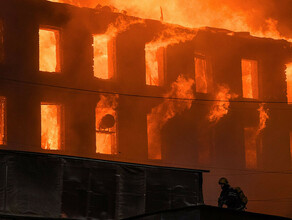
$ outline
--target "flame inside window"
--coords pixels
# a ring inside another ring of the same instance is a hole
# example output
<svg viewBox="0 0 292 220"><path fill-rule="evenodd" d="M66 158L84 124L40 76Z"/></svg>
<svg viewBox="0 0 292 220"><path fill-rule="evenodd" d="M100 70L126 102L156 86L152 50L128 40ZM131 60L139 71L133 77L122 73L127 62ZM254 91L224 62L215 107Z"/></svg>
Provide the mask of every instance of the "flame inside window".
<svg viewBox="0 0 292 220"><path fill-rule="evenodd" d="M289 103L291 103L292 101L292 63L290 63L286 65L286 70L287 86L287 98Z"/></svg>
<svg viewBox="0 0 292 220"><path fill-rule="evenodd" d="M207 72L206 59L196 57L194 58L195 64L195 70L196 88L196 92L201 93L206 93L208 92L207 81Z"/></svg>
<svg viewBox="0 0 292 220"><path fill-rule="evenodd" d="M194 84L194 80L190 78L184 78L181 74L173 84L172 82L171 89L163 96L168 97L174 97L182 99L188 99L190 100L176 101L170 99L166 99L159 105L151 109L151 113L147 114L147 124L148 146L148 159L154 159L158 160L162 159L162 149L161 132L163 127L168 121L170 119L174 117L178 114L180 114L186 110L191 108L192 104L192 100L194 97L192 88Z"/></svg>
<svg viewBox="0 0 292 220"><path fill-rule="evenodd" d="M250 60L242 59L241 63L242 71L242 83L243 93L243 97L246 98L258 99L258 62L255 60Z"/></svg>
<svg viewBox="0 0 292 220"><path fill-rule="evenodd" d="M60 39L59 36L59 32L58 30L48 29L39 29L39 69L40 71L51 72L60 72L60 65L59 46Z"/></svg>
<svg viewBox="0 0 292 220"><path fill-rule="evenodd" d="M96 153L107 154L117 154L116 133L116 121L117 117L116 112L114 109L116 106L116 97L111 97L101 96L101 100L99 101L95 110L96 116Z"/></svg>
<svg viewBox="0 0 292 220"><path fill-rule="evenodd" d="M162 47L158 48L155 46L151 44L146 44L145 49L145 54L146 74L146 83L147 85L158 86L162 86L164 81L164 66L165 48Z"/></svg>
<svg viewBox="0 0 292 220"><path fill-rule="evenodd" d="M113 78L114 72L114 62L113 64L114 58L114 39L109 39L109 35L94 35L93 38L94 42L93 46L94 50L94 76L101 79L109 79Z"/></svg>
<svg viewBox="0 0 292 220"><path fill-rule="evenodd" d="M247 127L249 128L244 128L245 146L245 154L246 168L251 168L249 169L257 168L257 128L255 127Z"/></svg>
<svg viewBox="0 0 292 220"><path fill-rule="evenodd" d="M41 103L41 145L42 149L51 150L60 150L61 148L61 132L62 112L62 106L60 105L51 104L47 103Z"/></svg>
<svg viewBox="0 0 292 220"><path fill-rule="evenodd" d="M0 145L2 145L6 144L6 98L4 97L0 97Z"/></svg>

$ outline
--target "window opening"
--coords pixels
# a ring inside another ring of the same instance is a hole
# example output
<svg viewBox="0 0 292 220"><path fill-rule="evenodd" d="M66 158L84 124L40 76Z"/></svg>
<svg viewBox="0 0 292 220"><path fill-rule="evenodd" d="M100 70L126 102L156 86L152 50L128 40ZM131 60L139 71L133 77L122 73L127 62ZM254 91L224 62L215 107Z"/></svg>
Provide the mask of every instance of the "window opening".
<svg viewBox="0 0 292 220"><path fill-rule="evenodd" d="M49 72L60 72L60 53L59 49L60 39L60 35L58 30L42 28L40 28L39 31L39 69L40 71Z"/></svg>
<svg viewBox="0 0 292 220"><path fill-rule="evenodd" d="M41 103L41 145L42 149L49 150L61 150L62 140L61 142L62 136L62 107L63 106L49 103Z"/></svg>
<svg viewBox="0 0 292 220"><path fill-rule="evenodd" d="M258 99L258 63L256 60L252 60L242 59L241 63L242 71L242 81L243 97L245 98Z"/></svg>

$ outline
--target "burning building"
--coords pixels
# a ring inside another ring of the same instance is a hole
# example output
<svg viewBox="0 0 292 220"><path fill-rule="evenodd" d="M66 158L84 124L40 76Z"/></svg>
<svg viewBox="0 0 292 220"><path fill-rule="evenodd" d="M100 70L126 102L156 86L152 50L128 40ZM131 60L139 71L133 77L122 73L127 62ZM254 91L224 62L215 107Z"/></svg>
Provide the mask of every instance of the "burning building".
<svg viewBox="0 0 292 220"><path fill-rule="evenodd" d="M275 214L279 214L276 209L252 201L254 195L262 198L270 193L270 188L277 187L285 190L281 197L292 196L291 187L280 183L291 181L290 175L277 177L277 173L291 170L292 165L291 80L292 47L290 43L284 40L254 37L246 32L236 32L215 28L207 28L194 29L163 23L159 21L139 18L116 12L109 7L102 7L94 9L83 8L41 0L0 0L0 138L1 148L5 150L24 151L132 163L194 169L212 169L216 175L207 178L205 189L207 199L213 200L217 195L211 184L215 184L220 175L235 175L234 181L243 186L249 196L251 210ZM291 202L282 209L282 215L287 215ZM267 185L259 190L255 189L256 185L265 181ZM245 182L246 175L261 174L250 177L251 182ZM64 208L64 213L70 217L75 215L71 213ZM201 194L195 204L202 201Z"/></svg>

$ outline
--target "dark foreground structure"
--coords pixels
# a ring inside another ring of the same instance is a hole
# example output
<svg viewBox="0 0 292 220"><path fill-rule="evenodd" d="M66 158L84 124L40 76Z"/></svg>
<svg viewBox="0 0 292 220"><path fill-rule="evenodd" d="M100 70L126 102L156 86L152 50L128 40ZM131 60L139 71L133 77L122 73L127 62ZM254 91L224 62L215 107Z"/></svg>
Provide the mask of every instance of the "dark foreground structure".
<svg viewBox="0 0 292 220"><path fill-rule="evenodd" d="M162 212L158 213L139 216L131 218L127 218L127 220L289 220L288 218L259 214L255 213L245 212L241 212L230 210L215 207L207 206L197 206L195 207L189 207Z"/></svg>
<svg viewBox="0 0 292 220"><path fill-rule="evenodd" d="M0 151L0 212L15 215L37 216L48 218L58 217L84 219L120 219L141 214L152 213L157 211L182 207L189 205L194 205L203 204L202 189L202 171L149 166L76 158L53 155L49 155L30 153Z"/></svg>

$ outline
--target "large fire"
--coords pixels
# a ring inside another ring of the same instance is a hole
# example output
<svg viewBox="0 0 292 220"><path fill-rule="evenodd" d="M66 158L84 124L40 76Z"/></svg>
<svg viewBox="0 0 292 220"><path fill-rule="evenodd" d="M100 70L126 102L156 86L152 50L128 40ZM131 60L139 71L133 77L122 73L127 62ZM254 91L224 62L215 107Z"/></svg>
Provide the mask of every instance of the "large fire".
<svg viewBox="0 0 292 220"><path fill-rule="evenodd" d="M166 48L171 45L185 42L193 39L196 35L197 31L192 31L189 33L182 32L178 26L169 26L169 28L162 31L150 42L145 45L145 54L146 76L146 85L162 86L164 82L165 56L166 52Z"/></svg>
<svg viewBox="0 0 292 220"><path fill-rule="evenodd" d="M95 110L96 122L96 153L107 154L117 154L116 132L117 126L117 115L115 110L117 107L117 100L118 96L106 96L102 95L99 102L98 102Z"/></svg>
<svg viewBox="0 0 292 220"><path fill-rule="evenodd" d="M42 149L51 150L61 150L61 133L62 125L61 127L62 121L62 106L60 105L51 104L47 103L42 103L41 106L41 145Z"/></svg>
<svg viewBox="0 0 292 220"><path fill-rule="evenodd" d="M230 105L230 99L233 99L238 97L238 95L231 93L229 87L226 85L222 85L218 86L218 91L215 99L216 99L215 103L212 105L210 113L208 116L209 121L212 122L216 123L224 116L228 114Z"/></svg>
<svg viewBox="0 0 292 220"><path fill-rule="evenodd" d="M98 4L105 5L110 5L122 11L126 11L131 15L143 18L148 18L158 20L161 18L161 8L163 12L163 18L165 22L181 25L187 27L195 28L207 26L222 28L238 32L250 32L253 36L266 37L280 39L285 38L286 32L280 29L279 21L277 19L284 17L275 9L278 7L284 7L277 2L269 0L262 1L226 0L153 0L130 0L126 1L122 0L49 0L55 2L66 3L81 7L86 7L95 8Z"/></svg>
<svg viewBox="0 0 292 220"><path fill-rule="evenodd" d="M60 64L59 45L60 41L59 36L59 31L50 29L39 29L39 69L40 71L51 72L60 72Z"/></svg>
<svg viewBox="0 0 292 220"><path fill-rule="evenodd" d="M192 104L192 100L194 97L193 89L194 81L193 79L187 79L180 75L175 82L171 86L171 90L163 97L167 98L158 106L152 109L151 113L147 117L148 142L148 159L162 159L161 152L161 131L164 126L168 120L172 118L176 115L181 113L186 110L191 108ZM185 100L178 100L183 99Z"/></svg>

